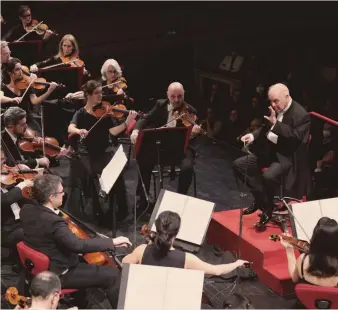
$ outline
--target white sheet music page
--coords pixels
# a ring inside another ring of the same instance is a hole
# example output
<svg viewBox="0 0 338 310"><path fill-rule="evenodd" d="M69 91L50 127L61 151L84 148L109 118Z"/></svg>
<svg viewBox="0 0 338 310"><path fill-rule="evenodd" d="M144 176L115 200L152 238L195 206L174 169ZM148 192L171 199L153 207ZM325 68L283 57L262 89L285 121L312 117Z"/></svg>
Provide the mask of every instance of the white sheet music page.
<svg viewBox="0 0 338 310"><path fill-rule="evenodd" d="M338 205L338 197L336 197L334 198L324 199L319 201L319 202L321 209L322 216L328 217L337 221L338 223L338 209L337 211Z"/></svg>
<svg viewBox="0 0 338 310"><path fill-rule="evenodd" d="M119 176L124 168L128 160L123 150L123 148L121 144L113 157L106 167L103 170L101 176L99 180L101 188L106 194L108 194Z"/></svg>
<svg viewBox="0 0 338 310"><path fill-rule="evenodd" d="M174 310L179 309L196 310L200 310L203 287L204 275L203 271L174 268L153 266L130 264L129 270L124 309L129 310Z"/></svg>
<svg viewBox="0 0 338 310"><path fill-rule="evenodd" d="M206 230L209 224L210 220L215 204L211 202L165 190L162 200L155 218L164 211L170 211L178 213L181 218L181 227L177 237L178 239L189 242L194 244L201 245ZM150 230L156 232L155 223Z"/></svg>

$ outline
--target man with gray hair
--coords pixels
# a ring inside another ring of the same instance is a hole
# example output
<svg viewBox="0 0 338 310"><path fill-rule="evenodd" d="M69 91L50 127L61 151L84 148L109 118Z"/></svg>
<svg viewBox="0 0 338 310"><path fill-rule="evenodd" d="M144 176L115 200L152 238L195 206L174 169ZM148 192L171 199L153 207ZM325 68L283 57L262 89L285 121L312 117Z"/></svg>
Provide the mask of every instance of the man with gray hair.
<svg viewBox="0 0 338 310"><path fill-rule="evenodd" d="M233 166L236 177L243 181L246 180L255 200L251 207L243 211L244 215L253 213L259 209L263 211L260 221L255 226L265 226L271 219L274 206L273 203L275 189L281 176L285 176L285 189L289 191L296 199L308 194L309 186L309 173L307 157L307 147L309 138L310 126L310 117L306 110L299 104L291 98L288 88L283 84L279 84L272 85L268 92L268 97L271 103L269 116L264 116L269 124L241 137L241 141L246 145L253 143L261 143L260 153L247 155L235 160ZM268 168L262 173L263 168Z"/></svg>

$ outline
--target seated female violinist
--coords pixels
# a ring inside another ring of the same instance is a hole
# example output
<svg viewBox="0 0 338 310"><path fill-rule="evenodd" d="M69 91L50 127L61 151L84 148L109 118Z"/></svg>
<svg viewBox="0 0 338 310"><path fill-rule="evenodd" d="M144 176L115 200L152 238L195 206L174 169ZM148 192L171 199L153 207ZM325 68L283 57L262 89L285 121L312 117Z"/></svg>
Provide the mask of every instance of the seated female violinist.
<svg viewBox="0 0 338 310"><path fill-rule="evenodd" d="M40 23L32 19L31 9L26 5L21 5L19 8L18 13L21 23L15 26L8 31L3 37L3 40L14 41L19 39L26 34L28 34L22 39L26 41L35 40L39 40L43 39L45 41L49 39L54 33L50 30L48 30L48 26L44 24L39 28L37 27L33 29L34 25Z"/></svg>
<svg viewBox="0 0 338 310"><path fill-rule="evenodd" d="M287 256L289 272L293 282L301 282L320 286L333 287L338 286L338 223L333 219L326 217L322 217L315 226L309 247L309 252L301 254L296 261L293 246L283 239L282 235L280 239L281 244L285 247Z"/></svg>
<svg viewBox="0 0 338 310"><path fill-rule="evenodd" d="M55 67L63 65L67 65L73 67L83 67L83 72L85 75L89 73L85 68L84 62L79 58L79 49L78 44L75 38L72 34L67 34L60 40L58 54L47 59L43 61L37 63L30 66L30 72L37 72L40 67L45 69L51 67Z"/></svg>
<svg viewBox="0 0 338 310"><path fill-rule="evenodd" d="M108 59L103 63L101 70L101 76L102 74L101 80L103 95L103 100L107 101L111 103L118 101L125 104L128 98L126 94L127 84L125 79L122 75L122 70L120 66L116 60L112 59ZM67 94L66 99L77 99L79 100L84 99L83 91L78 91L76 92ZM128 103L131 101L128 99Z"/></svg>
<svg viewBox="0 0 338 310"><path fill-rule="evenodd" d="M99 222L108 219L104 215L101 209L97 190L94 182L97 181L97 175L102 173L102 171L110 161L113 155L113 150L111 149L110 134L116 136L126 129L128 125L138 114L134 111L130 111L124 123L118 125L113 116L108 114L98 121L99 118L96 113L98 112L102 113L102 88L100 83L89 79L83 87L84 95L86 99L86 105L75 113L68 129L69 134L83 138L76 142L75 148L77 148L81 156L79 161L80 167L73 173L79 176L82 181L87 178L89 188L86 192L91 192L91 197L93 201L93 208ZM121 174L110 191L110 195L116 194L118 209L117 216L118 220L123 220L128 214L128 207L126 197L126 190L124 180ZM110 211L112 210L113 206L110 206Z"/></svg>
<svg viewBox="0 0 338 310"><path fill-rule="evenodd" d="M11 58L8 63L5 69L4 74L4 83L1 84L1 90L3 91L4 95L1 101L1 106L5 108L15 105L19 104L21 108L25 110L27 114L27 122L30 128L37 132L41 132L40 124L35 120L30 112L31 104L36 105L41 103L48 98L57 86L56 82L49 83L49 86L46 92L38 97L36 95L33 90L34 84L34 79L31 78L24 75L22 71L22 65L20 60L16 58ZM15 102L6 100L6 98L16 98L18 97L22 98L20 102L16 101ZM28 91L26 90L29 85Z"/></svg>
<svg viewBox="0 0 338 310"><path fill-rule="evenodd" d="M158 266L201 270L208 274L217 276L231 272L237 268L243 266L248 262L244 260L238 260L234 263L214 265L204 262L194 255L190 253L186 253L180 250L176 250L173 246L176 237L179 231L181 223L181 218L177 213L169 211L163 211L158 217L155 222L157 234L150 235L150 241L148 245L144 244L139 246L130 254L123 259L123 263L134 264L138 264Z"/></svg>

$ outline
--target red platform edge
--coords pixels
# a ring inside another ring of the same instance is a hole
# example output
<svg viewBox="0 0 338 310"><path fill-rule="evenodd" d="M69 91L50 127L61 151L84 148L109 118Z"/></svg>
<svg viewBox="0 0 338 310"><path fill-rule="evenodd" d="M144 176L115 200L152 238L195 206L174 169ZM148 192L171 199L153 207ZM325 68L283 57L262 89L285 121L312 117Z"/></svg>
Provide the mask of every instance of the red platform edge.
<svg viewBox="0 0 338 310"><path fill-rule="evenodd" d="M241 247L241 258L253 262L252 268L257 274L259 280L266 286L279 295L286 295L294 292L294 286L289 274L285 248L281 245L279 241L275 242L270 240L269 237L272 234L281 234L283 230L276 224L272 223L267 225L266 229L261 231L256 230L253 225L259 220L258 213L243 216L243 225ZM238 253L239 228L240 210L232 210L213 213L212 219L209 226L207 234L207 239L208 243L218 245L222 250L226 250ZM299 256L298 251L295 256Z"/></svg>

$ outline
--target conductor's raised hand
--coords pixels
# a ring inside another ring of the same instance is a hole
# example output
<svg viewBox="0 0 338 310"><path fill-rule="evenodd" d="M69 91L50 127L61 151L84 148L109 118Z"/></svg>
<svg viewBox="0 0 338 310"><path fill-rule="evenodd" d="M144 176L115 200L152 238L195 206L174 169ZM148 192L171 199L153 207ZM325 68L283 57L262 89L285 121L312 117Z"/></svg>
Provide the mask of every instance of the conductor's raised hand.
<svg viewBox="0 0 338 310"><path fill-rule="evenodd" d="M264 118L268 120L273 125L277 122L276 113L272 106L269 106L269 108L270 116L264 116Z"/></svg>

